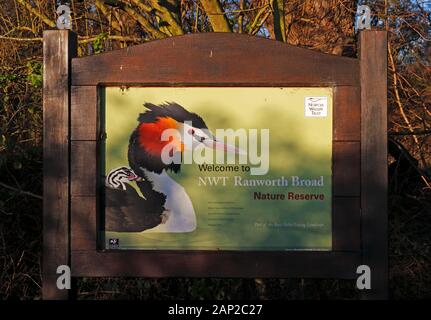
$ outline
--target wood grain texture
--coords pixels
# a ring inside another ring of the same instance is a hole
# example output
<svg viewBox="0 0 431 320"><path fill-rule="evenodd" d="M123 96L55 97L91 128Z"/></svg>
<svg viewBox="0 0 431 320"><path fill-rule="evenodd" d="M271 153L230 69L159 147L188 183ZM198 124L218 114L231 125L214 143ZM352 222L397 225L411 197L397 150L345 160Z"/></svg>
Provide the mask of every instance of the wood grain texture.
<svg viewBox="0 0 431 320"><path fill-rule="evenodd" d="M97 140L99 132L98 119L98 95L96 86L80 86L71 88L71 140Z"/></svg>
<svg viewBox="0 0 431 320"><path fill-rule="evenodd" d="M387 210L387 33L383 31L363 31L360 35L360 65L361 87L361 120L362 124L361 137L361 167L362 171L361 178L362 182L361 191L363 258L363 263L370 267L372 274L371 289L364 293L366 298L384 299L388 296L388 251Z"/></svg>
<svg viewBox="0 0 431 320"><path fill-rule="evenodd" d="M361 225L360 221L361 217L360 212L360 197L335 197L333 200L333 220L332 224L333 228L333 251L349 251L360 252L361 246Z"/></svg>
<svg viewBox="0 0 431 320"><path fill-rule="evenodd" d="M82 197L72 196L71 199L71 242L72 240L71 248L72 252L79 250L95 251L97 247L97 196Z"/></svg>
<svg viewBox="0 0 431 320"><path fill-rule="evenodd" d="M71 196L95 196L97 192L98 171L97 158L97 141L71 141Z"/></svg>
<svg viewBox="0 0 431 320"><path fill-rule="evenodd" d="M212 251L178 251L130 251L126 252L114 251L103 252L89 251L74 251L72 257L72 271L74 276L93 276L97 277L108 276L172 277L239 277L243 278L266 277L301 277L351 279L355 277L356 267L360 261L360 253L343 252L254 252Z"/></svg>
<svg viewBox="0 0 431 320"><path fill-rule="evenodd" d="M361 114L360 93L360 86L336 86L334 89L334 108L333 121L334 125L333 132L333 139L336 141L360 141L361 136L360 125Z"/></svg>
<svg viewBox="0 0 431 320"><path fill-rule="evenodd" d="M360 166L361 157L360 152L360 142L347 142L335 141L333 144L333 196L341 196L356 197L360 196L361 167Z"/></svg>
<svg viewBox="0 0 431 320"><path fill-rule="evenodd" d="M213 33L202 35L189 35L156 41L133 47L90 57L73 59L72 130L71 190L72 230L72 271L75 276L135 276L158 277L190 276L201 277L291 277L354 278L356 267L360 262L360 199L360 115L359 60L323 54L269 40L242 35ZM96 250L98 202L97 194L98 146L98 109L97 86L104 85L181 86L334 86L333 203L333 244L335 252L240 252L218 251L115 251L100 252Z"/></svg>
<svg viewBox="0 0 431 320"><path fill-rule="evenodd" d="M43 144L43 234L43 264L42 295L44 299L66 299L68 295L67 290L58 290L56 286L57 275L56 270L59 265L69 265L69 160L69 139L70 65L71 58L75 56L77 40L75 34L69 31L53 31L44 31L43 55L44 59L43 69L44 73L43 84L43 123L44 127Z"/></svg>
<svg viewBox="0 0 431 320"><path fill-rule="evenodd" d="M139 84L154 85L161 84L178 85L182 84L241 85L278 85L282 86L305 85L321 86L326 85L357 85L359 80L359 65L357 59L348 58L325 54L284 44L276 41L241 34L217 33L207 33L203 34L192 34L153 41L132 47L88 57L77 58L72 61L73 70L72 81L73 86L108 84L121 84L128 85Z"/></svg>

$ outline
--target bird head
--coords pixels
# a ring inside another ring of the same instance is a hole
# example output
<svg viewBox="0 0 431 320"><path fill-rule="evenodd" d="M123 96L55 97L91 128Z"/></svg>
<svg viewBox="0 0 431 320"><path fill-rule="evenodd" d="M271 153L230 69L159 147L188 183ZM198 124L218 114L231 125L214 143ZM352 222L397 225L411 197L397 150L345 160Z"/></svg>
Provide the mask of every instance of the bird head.
<svg viewBox="0 0 431 320"><path fill-rule="evenodd" d="M135 174L135 173L132 169L125 167L120 167L114 169L110 171L106 178L105 182L106 186L107 186L114 189L120 189L126 190L126 186L125 183L128 183L132 181L138 181L142 180L142 178Z"/></svg>
<svg viewBox="0 0 431 320"><path fill-rule="evenodd" d="M186 150L193 150L199 147L205 147L223 150L229 152L239 153L239 149L217 140L216 138L209 130L203 119L198 115L188 111L183 107L176 103L167 103L160 105L156 105L147 103L143 105L149 110L139 115L138 119L139 123L130 140L129 149L129 163L132 168L142 168L159 173L164 169L169 169L175 172L179 171L180 167L179 163L164 164L161 158L161 154L168 143L171 146L170 153L182 153ZM177 131L179 135L173 135L168 139L164 139L163 135L169 128Z"/></svg>

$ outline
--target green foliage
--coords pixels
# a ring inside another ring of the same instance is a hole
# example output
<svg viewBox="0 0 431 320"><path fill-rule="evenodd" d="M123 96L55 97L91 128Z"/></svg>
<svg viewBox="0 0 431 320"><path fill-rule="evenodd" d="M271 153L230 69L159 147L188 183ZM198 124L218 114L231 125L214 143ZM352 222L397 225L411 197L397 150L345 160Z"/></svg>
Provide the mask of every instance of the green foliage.
<svg viewBox="0 0 431 320"><path fill-rule="evenodd" d="M37 88L42 86L43 77L42 68L42 63L38 61L29 61L27 64L27 80L32 86L37 87Z"/></svg>
<svg viewBox="0 0 431 320"><path fill-rule="evenodd" d="M19 76L16 74L0 74L0 88L4 88L8 86L10 84L18 80Z"/></svg>
<svg viewBox="0 0 431 320"><path fill-rule="evenodd" d="M95 54L99 54L99 53L103 52L104 42L107 38L108 35L105 33L103 32L97 35L95 40L93 44L94 52Z"/></svg>
<svg viewBox="0 0 431 320"><path fill-rule="evenodd" d="M16 80L19 77L15 74L0 74L0 84L2 84L12 81Z"/></svg>

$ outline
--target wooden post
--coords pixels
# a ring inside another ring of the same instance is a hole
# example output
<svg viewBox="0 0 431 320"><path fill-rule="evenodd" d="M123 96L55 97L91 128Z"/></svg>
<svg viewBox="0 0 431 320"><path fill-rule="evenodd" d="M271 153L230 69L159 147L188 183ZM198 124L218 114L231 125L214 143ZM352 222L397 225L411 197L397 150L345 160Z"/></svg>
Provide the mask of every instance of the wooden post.
<svg viewBox="0 0 431 320"><path fill-rule="evenodd" d="M362 31L360 35L360 66L361 88L361 199L363 254L362 262L371 268L371 290L364 290L364 297L372 299L388 299L388 244L387 215L387 31Z"/></svg>
<svg viewBox="0 0 431 320"><path fill-rule="evenodd" d="M43 198L43 266L42 293L43 299L67 299L68 295L67 290L58 290L56 285L57 277L56 270L59 265L70 265L70 244L69 211L70 203L69 199L70 163L70 126L69 121L70 107L70 73L71 59L76 56L77 40L76 36L73 32L66 30L50 30L44 32L43 39L44 70L43 89L43 109L44 125L43 148L43 171L44 177Z"/></svg>

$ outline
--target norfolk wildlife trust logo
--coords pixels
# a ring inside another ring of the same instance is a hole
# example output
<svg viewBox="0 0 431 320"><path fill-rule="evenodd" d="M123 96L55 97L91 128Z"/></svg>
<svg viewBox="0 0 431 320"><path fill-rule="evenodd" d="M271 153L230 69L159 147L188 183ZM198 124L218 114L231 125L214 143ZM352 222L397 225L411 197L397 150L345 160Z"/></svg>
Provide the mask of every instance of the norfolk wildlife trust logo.
<svg viewBox="0 0 431 320"><path fill-rule="evenodd" d="M250 175L264 175L268 173L269 169L269 129L245 129L241 128L236 130L230 129L216 129L214 136L209 130L193 127L192 121L186 121L179 125L177 129L170 128L163 131L161 135L161 141L167 142L162 149L161 156L162 162L167 165L172 164L216 164L220 165L227 164L231 165L236 164L250 166Z"/></svg>
<svg viewBox="0 0 431 320"><path fill-rule="evenodd" d="M328 108L327 97L305 97L304 105L305 111L305 117L327 117L327 110Z"/></svg>

